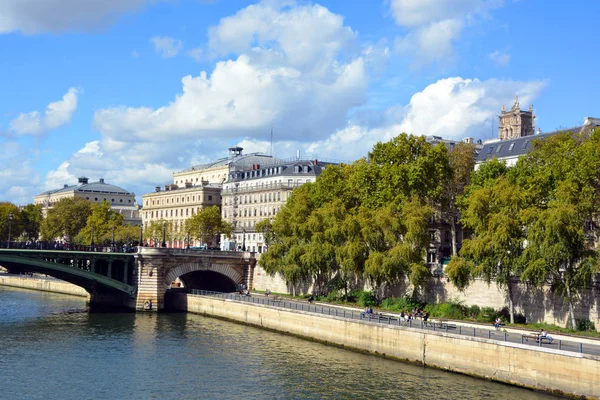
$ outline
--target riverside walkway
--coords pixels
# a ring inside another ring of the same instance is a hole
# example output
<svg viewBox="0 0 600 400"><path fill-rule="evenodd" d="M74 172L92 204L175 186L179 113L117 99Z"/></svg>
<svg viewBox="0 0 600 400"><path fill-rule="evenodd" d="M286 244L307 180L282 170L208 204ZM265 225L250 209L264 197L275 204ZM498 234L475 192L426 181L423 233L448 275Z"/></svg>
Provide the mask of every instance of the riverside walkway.
<svg viewBox="0 0 600 400"><path fill-rule="evenodd" d="M272 296L249 296L232 293L224 293L191 289L187 290L176 290L192 295L222 298L231 301L264 305L277 308L282 308L292 311L300 311L360 321L367 323L394 326L402 326L409 329L420 330L426 332L442 332L460 335L467 337L476 337L501 342L518 344L527 346L534 350L543 348L563 351L573 353L580 353L600 356L600 340L589 338L579 338L557 334L550 334L554 338L550 344L547 340L539 341L535 339L535 332L504 327L500 330L490 329L484 326L480 326L459 321L444 321L434 318L426 322L420 320L402 321L397 314L387 313L365 314L359 310L319 303L311 304L307 302Z"/></svg>

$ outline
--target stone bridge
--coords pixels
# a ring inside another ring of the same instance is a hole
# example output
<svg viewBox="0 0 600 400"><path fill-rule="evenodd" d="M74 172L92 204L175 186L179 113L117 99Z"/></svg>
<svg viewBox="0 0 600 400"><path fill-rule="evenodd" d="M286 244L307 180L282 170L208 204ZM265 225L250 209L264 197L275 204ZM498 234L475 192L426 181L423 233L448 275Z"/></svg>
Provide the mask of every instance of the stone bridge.
<svg viewBox="0 0 600 400"><path fill-rule="evenodd" d="M118 309L160 311L165 308L165 293L178 277L185 287L233 291L242 285L251 289L253 272L256 261L252 252L229 252L142 247L135 253L47 250L11 249L0 249L0 265L13 273L35 272L55 277L84 288L90 295L90 308L95 309Z"/></svg>

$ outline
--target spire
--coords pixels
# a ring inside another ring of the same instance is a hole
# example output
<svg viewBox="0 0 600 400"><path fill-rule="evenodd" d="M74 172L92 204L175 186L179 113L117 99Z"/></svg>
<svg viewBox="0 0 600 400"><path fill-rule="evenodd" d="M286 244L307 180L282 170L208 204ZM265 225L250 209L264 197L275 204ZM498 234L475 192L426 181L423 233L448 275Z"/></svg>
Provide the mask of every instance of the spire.
<svg viewBox="0 0 600 400"><path fill-rule="evenodd" d="M519 110L520 108L518 99L518 95L516 94L515 94L513 107L512 110Z"/></svg>

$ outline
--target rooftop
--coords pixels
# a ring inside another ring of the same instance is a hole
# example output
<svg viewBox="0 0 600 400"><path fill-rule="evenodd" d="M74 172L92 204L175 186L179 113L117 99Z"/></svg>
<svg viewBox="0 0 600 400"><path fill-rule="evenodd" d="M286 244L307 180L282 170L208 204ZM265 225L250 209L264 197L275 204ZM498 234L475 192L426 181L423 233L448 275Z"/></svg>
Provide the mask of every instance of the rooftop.
<svg viewBox="0 0 600 400"><path fill-rule="evenodd" d="M86 192L97 193L112 194L129 195L133 196L136 195L118 186L106 183L102 177L96 182L88 183L88 178L84 177L79 177L79 184L75 185L69 185L65 184L62 188L50 190L42 193L39 195L49 195L64 192Z"/></svg>

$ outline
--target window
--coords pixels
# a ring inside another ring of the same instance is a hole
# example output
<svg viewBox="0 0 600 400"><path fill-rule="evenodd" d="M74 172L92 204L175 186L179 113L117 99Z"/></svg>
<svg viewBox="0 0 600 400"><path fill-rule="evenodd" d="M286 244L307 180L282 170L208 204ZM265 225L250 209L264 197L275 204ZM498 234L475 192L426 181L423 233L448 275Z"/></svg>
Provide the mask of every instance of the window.
<svg viewBox="0 0 600 400"><path fill-rule="evenodd" d="M428 253L427 256L427 263L435 263L435 253Z"/></svg>
<svg viewBox="0 0 600 400"><path fill-rule="evenodd" d="M98 198L93 199L96 201L98 201Z"/></svg>
<svg viewBox="0 0 600 400"><path fill-rule="evenodd" d="M489 147L487 150L487 154L491 154L493 150L493 147Z"/></svg>
<svg viewBox="0 0 600 400"><path fill-rule="evenodd" d="M111 199L111 203L112 201L114 203L115 200L113 199L115 198Z"/></svg>
<svg viewBox="0 0 600 400"><path fill-rule="evenodd" d="M496 152L496 153L500 153L503 147L503 144L501 144L497 147Z"/></svg>
<svg viewBox="0 0 600 400"><path fill-rule="evenodd" d="M449 231L445 231L444 237L444 241L447 243L450 242L450 233Z"/></svg>
<svg viewBox="0 0 600 400"><path fill-rule="evenodd" d="M515 143L511 143L511 145L509 147L508 151L512 151L514 147Z"/></svg>
<svg viewBox="0 0 600 400"><path fill-rule="evenodd" d="M430 239L433 243L436 239L436 235L435 231L430 231Z"/></svg>
<svg viewBox="0 0 600 400"><path fill-rule="evenodd" d="M525 150L529 143L529 140L526 140L523 144L521 148L521 150Z"/></svg>
<svg viewBox="0 0 600 400"><path fill-rule="evenodd" d="M213 200L212 199L212 195L209 195L208 198L209 201Z"/></svg>

